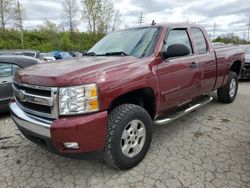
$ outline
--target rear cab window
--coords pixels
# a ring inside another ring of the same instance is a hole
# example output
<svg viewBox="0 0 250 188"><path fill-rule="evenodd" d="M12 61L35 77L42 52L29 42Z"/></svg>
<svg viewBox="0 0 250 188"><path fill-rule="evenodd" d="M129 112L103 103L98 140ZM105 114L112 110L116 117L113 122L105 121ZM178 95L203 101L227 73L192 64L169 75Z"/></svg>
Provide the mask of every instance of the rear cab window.
<svg viewBox="0 0 250 188"><path fill-rule="evenodd" d="M186 29L174 29L168 32L170 33L166 36L165 41L163 48L166 52L167 50L170 45L177 44L182 44L189 48L190 52L189 56L190 55L194 52L193 51L192 46L188 33Z"/></svg>
<svg viewBox="0 0 250 188"><path fill-rule="evenodd" d="M191 30L192 37L196 48L198 54L206 54L208 51L208 44L204 35L201 29L196 27L192 27Z"/></svg>

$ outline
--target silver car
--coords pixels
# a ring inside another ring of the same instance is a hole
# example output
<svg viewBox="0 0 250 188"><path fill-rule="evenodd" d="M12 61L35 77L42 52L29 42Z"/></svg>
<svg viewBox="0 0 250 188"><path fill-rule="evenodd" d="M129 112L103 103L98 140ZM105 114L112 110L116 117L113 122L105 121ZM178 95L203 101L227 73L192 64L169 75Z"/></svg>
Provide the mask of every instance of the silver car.
<svg viewBox="0 0 250 188"><path fill-rule="evenodd" d="M38 61L37 59L25 56L13 55L0 55L0 113L7 112L9 108L8 105L8 104L12 97L12 77L17 70L21 68L27 67L38 63Z"/></svg>

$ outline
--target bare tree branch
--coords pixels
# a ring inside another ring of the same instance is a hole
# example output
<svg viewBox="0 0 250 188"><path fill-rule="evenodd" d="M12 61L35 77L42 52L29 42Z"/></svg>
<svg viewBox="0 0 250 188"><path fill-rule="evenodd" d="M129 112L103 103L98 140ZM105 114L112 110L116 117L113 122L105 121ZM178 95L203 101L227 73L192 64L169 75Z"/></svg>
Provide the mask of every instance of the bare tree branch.
<svg viewBox="0 0 250 188"><path fill-rule="evenodd" d="M19 29L20 33L20 39L22 48L24 48L24 42L23 27L23 8L20 3L19 0L17 0L17 2L15 10L15 26Z"/></svg>
<svg viewBox="0 0 250 188"><path fill-rule="evenodd" d="M121 23L121 15L118 9L115 13L113 20L112 31L116 31L119 27Z"/></svg>
<svg viewBox="0 0 250 188"><path fill-rule="evenodd" d="M66 16L67 17L70 31L71 35L73 33L75 24L75 19L79 11L79 8L77 0L64 0L63 3L63 11Z"/></svg>
<svg viewBox="0 0 250 188"><path fill-rule="evenodd" d="M105 34L109 31L114 29L115 30L119 25L120 20L121 16L119 12L120 11L116 11L111 0L82 0L83 10L82 14L84 19L87 23L89 31L95 34L96 33L101 33Z"/></svg>
<svg viewBox="0 0 250 188"><path fill-rule="evenodd" d="M14 8L15 4L15 0L0 0L0 28L3 32L3 36L4 34L4 30L5 32L6 27L13 18Z"/></svg>

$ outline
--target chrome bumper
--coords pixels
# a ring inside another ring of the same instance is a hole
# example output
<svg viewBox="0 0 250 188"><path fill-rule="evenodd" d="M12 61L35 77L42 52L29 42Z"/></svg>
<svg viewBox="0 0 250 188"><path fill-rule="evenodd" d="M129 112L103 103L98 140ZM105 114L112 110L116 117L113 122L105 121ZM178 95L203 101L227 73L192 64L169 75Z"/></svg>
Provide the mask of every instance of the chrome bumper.
<svg viewBox="0 0 250 188"><path fill-rule="evenodd" d="M9 105L11 112L11 116L14 122L19 126L35 133L46 137L51 138L51 135L50 128L52 124L52 121L45 119L44 119L27 114L19 108L16 102L11 102Z"/></svg>

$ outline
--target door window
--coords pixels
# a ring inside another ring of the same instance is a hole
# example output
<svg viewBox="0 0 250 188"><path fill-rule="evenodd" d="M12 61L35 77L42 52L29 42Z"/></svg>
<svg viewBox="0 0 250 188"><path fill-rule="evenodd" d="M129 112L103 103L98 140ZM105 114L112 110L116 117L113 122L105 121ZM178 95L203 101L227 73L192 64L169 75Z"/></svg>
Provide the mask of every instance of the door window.
<svg viewBox="0 0 250 188"><path fill-rule="evenodd" d="M20 70L20 67L16 65L8 63L0 63L0 78L9 77L13 75L19 68Z"/></svg>
<svg viewBox="0 0 250 188"><path fill-rule="evenodd" d="M12 76L13 75L14 75L16 71L20 69L20 68L22 68L17 65L13 64Z"/></svg>
<svg viewBox="0 0 250 188"><path fill-rule="evenodd" d="M203 54L207 53L208 50L207 43L202 31L198 28L191 28L192 36L194 40L197 50L199 54Z"/></svg>
<svg viewBox="0 0 250 188"><path fill-rule="evenodd" d="M189 56L192 52L192 49L189 37L187 31L183 29L177 29L175 30L171 30L169 33L167 40L164 45L165 50L167 50L170 45L177 44L182 44L189 48L190 52Z"/></svg>

